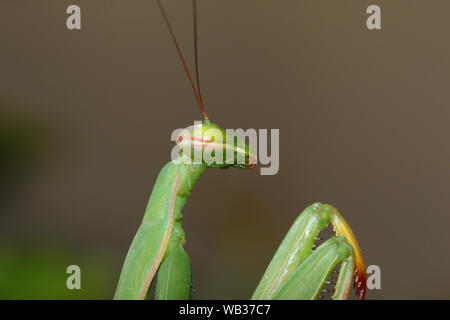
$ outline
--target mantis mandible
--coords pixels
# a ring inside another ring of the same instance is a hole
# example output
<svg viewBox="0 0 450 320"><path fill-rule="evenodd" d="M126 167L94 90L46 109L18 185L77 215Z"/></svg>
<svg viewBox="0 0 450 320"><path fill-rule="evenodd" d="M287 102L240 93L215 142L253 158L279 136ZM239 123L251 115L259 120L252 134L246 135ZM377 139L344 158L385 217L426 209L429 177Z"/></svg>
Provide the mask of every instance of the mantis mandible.
<svg viewBox="0 0 450 320"><path fill-rule="evenodd" d="M192 163L186 154L180 153L179 161L171 161L164 166L158 176L152 192L141 224L133 240L125 260L114 299L147 299L150 286L157 272L157 277L155 299L189 299L192 295L192 274L190 260L184 249L185 235L181 224L182 210L196 182L207 168L253 168L256 158L247 144L236 139L224 139L220 142L207 134L208 129L214 129L225 136L225 131L208 119L201 93L198 72L196 0L193 0L195 66L196 84L190 73L164 9L160 0L156 0L193 90L194 96L203 116L202 126L195 128L188 140L179 142L187 143L198 152L209 148L233 151L234 163ZM307 207L297 218L276 252L251 298L256 299L315 299L319 297L331 273L340 265L339 274L334 290L333 299L347 299L354 282L359 300L365 298L367 277L361 251L355 236L350 227L337 210L331 205L316 203ZM326 228L330 223L336 235L321 244L317 249L313 250L314 244L320 231ZM244 164L236 161L239 157L245 158Z"/></svg>

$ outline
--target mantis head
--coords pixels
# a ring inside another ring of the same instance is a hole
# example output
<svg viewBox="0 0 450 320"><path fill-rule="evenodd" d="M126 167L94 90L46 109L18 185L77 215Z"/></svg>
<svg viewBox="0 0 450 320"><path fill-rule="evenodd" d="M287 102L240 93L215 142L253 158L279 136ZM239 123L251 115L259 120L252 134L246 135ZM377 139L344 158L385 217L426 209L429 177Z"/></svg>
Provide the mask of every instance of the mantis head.
<svg viewBox="0 0 450 320"><path fill-rule="evenodd" d="M233 130L226 131L208 120L204 120L201 122L196 122L196 124L186 129L184 134L178 136L177 143L181 149L184 156L185 156L195 164L200 164L207 167L224 168L246 168L250 169L254 167L257 162L257 157L247 143L235 135Z"/></svg>

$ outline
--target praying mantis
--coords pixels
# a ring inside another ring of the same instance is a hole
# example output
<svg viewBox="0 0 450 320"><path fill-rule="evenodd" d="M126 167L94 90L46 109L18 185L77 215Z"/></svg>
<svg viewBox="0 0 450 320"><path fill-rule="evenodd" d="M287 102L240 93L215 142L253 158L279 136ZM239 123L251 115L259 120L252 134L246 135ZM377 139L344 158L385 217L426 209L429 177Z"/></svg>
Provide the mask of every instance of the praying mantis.
<svg viewBox="0 0 450 320"><path fill-rule="evenodd" d="M177 141L178 144L188 144L190 149L196 152L203 152L207 149L217 152L224 151L231 152L233 162L191 162L192 155L181 151L178 159L171 161L164 166L158 176L152 192L141 224L133 240L125 260L114 299L146 299L149 295L149 289L157 273L155 299L190 299L192 295L192 274L190 260L184 248L185 234L181 224L182 210L195 184L207 168L229 168L250 169L254 167L257 158L247 144L237 139L217 139L217 132L225 137L225 131L210 121L206 113L200 89L197 52L197 24L196 1L193 0L195 66L196 84L190 73L164 9L160 0L156 0L175 46L204 119L201 126L194 127L191 131L191 135ZM280 245L251 298L256 300L269 299L318 299L331 273L340 266L338 278L334 290L333 299L348 299L353 282L359 299L365 299L367 278L364 262L358 242L352 230L336 208L328 204L314 203L306 208L297 218ZM332 224L335 235L313 250L319 232ZM210 135L211 129L216 132L215 136Z"/></svg>

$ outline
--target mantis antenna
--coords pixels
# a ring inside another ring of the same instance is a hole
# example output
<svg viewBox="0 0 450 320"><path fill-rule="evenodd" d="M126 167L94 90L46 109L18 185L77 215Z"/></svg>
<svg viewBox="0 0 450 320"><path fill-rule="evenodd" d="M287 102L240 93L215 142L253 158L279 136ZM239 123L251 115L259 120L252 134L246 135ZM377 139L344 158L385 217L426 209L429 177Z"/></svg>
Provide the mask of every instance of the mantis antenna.
<svg viewBox="0 0 450 320"><path fill-rule="evenodd" d="M196 87L183 55L180 47L174 33L168 18L162 5L160 0L156 0L160 9L170 34L179 56L187 75L189 81L193 90L194 95L196 100L204 119L208 120L200 90L200 85L198 67L198 59L197 36L197 11L196 0L192 0L193 10L194 38L195 71L197 89Z"/></svg>

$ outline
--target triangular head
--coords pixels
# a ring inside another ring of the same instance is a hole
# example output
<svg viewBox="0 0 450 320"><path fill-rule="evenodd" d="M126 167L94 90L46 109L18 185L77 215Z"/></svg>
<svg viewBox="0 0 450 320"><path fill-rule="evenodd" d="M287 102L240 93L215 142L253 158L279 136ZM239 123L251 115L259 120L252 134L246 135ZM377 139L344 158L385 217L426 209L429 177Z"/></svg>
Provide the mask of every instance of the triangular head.
<svg viewBox="0 0 450 320"><path fill-rule="evenodd" d="M177 140L178 147L179 145L181 158L185 162L187 161L193 164L202 165L207 167L224 168L253 168L257 162L257 157L253 151L243 138L236 135L234 130L225 130L208 120L196 121L194 125L183 130L179 134Z"/></svg>

